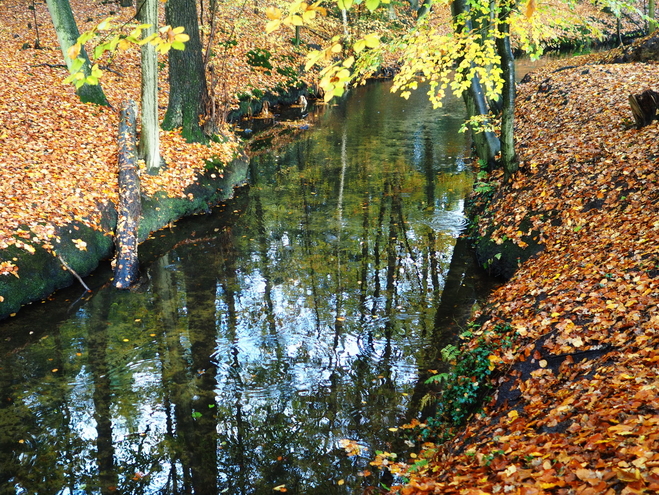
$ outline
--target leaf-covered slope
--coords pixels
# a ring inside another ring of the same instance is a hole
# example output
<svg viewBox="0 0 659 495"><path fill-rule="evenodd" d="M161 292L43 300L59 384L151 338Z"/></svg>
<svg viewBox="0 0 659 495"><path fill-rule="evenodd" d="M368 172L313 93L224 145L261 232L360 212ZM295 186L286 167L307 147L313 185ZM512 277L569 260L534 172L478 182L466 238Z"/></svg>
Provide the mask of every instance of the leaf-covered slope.
<svg viewBox="0 0 659 495"><path fill-rule="evenodd" d="M3 180L0 189L0 250L12 244L32 252L34 246L52 247L54 228L77 219L97 229L100 225L99 203L117 200L117 114L114 108L101 108L80 103L71 85L61 83L67 74L45 4L35 4L41 49L33 49L36 35L33 13L23 1L3 1L0 28L4 40L0 48L0 69L4 81L0 88L0 144ZM222 163L230 161L236 149L236 142L214 143L210 146L185 143L178 132L163 132L161 136L162 153L169 166L158 176L143 176L142 189L149 195L161 190L174 197L181 195L203 169L206 159L215 158ZM122 98L132 98L139 101L139 68L136 54L125 54L117 57L102 82L110 103L117 107ZM83 29L90 23L99 21L119 7L115 4L99 5L73 1L72 5ZM4 263L0 268L0 275L12 271L11 263ZM167 92L162 90L160 105L163 110L167 103ZM166 89L166 79L161 85Z"/></svg>
<svg viewBox="0 0 659 495"><path fill-rule="evenodd" d="M659 128L656 122L639 130L630 127L629 94L657 87L659 65L630 64L626 65L586 65L558 71L556 65L544 68L519 86L517 120L518 142L522 163L521 172L498 192L480 229L496 225L495 237L518 239L524 234L520 224L532 225L545 249L520 267L512 279L493 294L484 312L483 336L497 324L508 323L515 343L512 349L499 351L490 358L500 370L499 390L484 412L473 419L459 438L437 450L428 445L429 465L412 473L410 484L396 489L401 493L522 494L574 494L657 493L659 489L659 230ZM506 335L491 333L493 339L504 339Z"/></svg>

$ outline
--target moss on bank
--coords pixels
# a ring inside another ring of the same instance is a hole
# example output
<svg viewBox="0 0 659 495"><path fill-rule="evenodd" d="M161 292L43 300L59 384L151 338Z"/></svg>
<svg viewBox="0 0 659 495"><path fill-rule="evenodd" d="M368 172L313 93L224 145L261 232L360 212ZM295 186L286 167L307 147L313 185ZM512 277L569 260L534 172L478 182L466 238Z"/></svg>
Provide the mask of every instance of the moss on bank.
<svg viewBox="0 0 659 495"><path fill-rule="evenodd" d="M6 275L0 278L0 320L14 314L25 304L44 299L57 290L77 282L74 275L64 267L62 260L79 275L84 277L96 269L100 261L111 257L114 248L113 237L103 232L114 232L118 215L114 204L107 203L98 207L102 214L102 231L93 229L77 221L55 230L54 254L39 246L35 246L33 253L13 246L0 251L0 262L9 261L18 267L18 276ZM244 156L236 159L220 173L216 171L210 171L185 190L185 198L172 198L162 194L143 198L142 215L140 220L139 239L143 241L153 232L182 217L206 211L214 205L231 197L234 187L245 183L248 167L248 159ZM78 248L79 240L86 244L84 251Z"/></svg>

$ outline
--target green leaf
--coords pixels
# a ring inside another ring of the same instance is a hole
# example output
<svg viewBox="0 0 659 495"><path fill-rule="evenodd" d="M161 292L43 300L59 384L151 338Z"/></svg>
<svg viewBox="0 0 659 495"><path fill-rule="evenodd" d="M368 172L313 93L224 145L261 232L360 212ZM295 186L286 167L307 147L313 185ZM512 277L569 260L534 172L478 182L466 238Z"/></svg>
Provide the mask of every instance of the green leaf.
<svg viewBox="0 0 659 495"><path fill-rule="evenodd" d="M111 17L104 20L100 23L98 24L97 29L101 31L110 29L112 27L111 24L112 19Z"/></svg>
<svg viewBox="0 0 659 495"><path fill-rule="evenodd" d="M434 375L428 378L424 383L426 384L430 384L438 382L444 382L448 381L449 375L448 373L439 373L441 374Z"/></svg>
<svg viewBox="0 0 659 495"><path fill-rule="evenodd" d="M372 12L376 10L380 4L381 3L380 0L366 0L365 4L368 10Z"/></svg>
<svg viewBox="0 0 659 495"><path fill-rule="evenodd" d="M77 41L81 44L83 45L88 41L92 39L95 35L95 31L87 31L80 35Z"/></svg>
<svg viewBox="0 0 659 495"><path fill-rule="evenodd" d="M175 41L171 43L172 48L173 48L177 50L184 50L185 48L185 44L179 41Z"/></svg>
<svg viewBox="0 0 659 495"><path fill-rule="evenodd" d="M76 73L81 69L85 62L84 58L79 57L73 61L70 70L71 74L75 74Z"/></svg>
<svg viewBox="0 0 659 495"><path fill-rule="evenodd" d="M105 51L109 50L108 45L107 43L97 45L94 49L94 58L97 59L101 57Z"/></svg>

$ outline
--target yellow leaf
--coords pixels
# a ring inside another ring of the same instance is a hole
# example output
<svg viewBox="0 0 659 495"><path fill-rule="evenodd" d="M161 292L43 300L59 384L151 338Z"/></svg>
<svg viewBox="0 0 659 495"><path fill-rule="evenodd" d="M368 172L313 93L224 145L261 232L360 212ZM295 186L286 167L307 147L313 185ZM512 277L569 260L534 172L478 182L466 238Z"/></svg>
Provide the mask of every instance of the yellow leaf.
<svg viewBox="0 0 659 495"><path fill-rule="evenodd" d="M526 15L527 18L533 17L532 16L536 9L536 0L529 0L527 4L525 16Z"/></svg>
<svg viewBox="0 0 659 495"><path fill-rule="evenodd" d="M366 44L364 40L358 40L353 46L353 48L356 53L360 53L366 46Z"/></svg>
<svg viewBox="0 0 659 495"><path fill-rule="evenodd" d="M331 52L333 53L337 53L341 52L342 48L342 45L339 43L335 43L331 48Z"/></svg>
<svg viewBox="0 0 659 495"><path fill-rule="evenodd" d="M284 484L280 485L279 485L273 488L274 491L282 492L286 492L287 490Z"/></svg>
<svg viewBox="0 0 659 495"><path fill-rule="evenodd" d="M630 482L628 483L640 481L642 477L639 469L631 470L616 468L614 470L618 479L624 482Z"/></svg>
<svg viewBox="0 0 659 495"><path fill-rule="evenodd" d="M372 33L373 34L366 35L364 38L365 43L368 48L374 48L378 47L380 42L378 34Z"/></svg>
<svg viewBox="0 0 659 495"><path fill-rule="evenodd" d="M308 23L314 19L316 15L316 11L314 10L307 10L302 14L303 21Z"/></svg>
<svg viewBox="0 0 659 495"><path fill-rule="evenodd" d="M282 15L282 13L280 9L276 7L268 7L266 10L266 16L271 20L276 20L281 19Z"/></svg>
<svg viewBox="0 0 659 495"><path fill-rule="evenodd" d="M81 44L77 43L71 46L70 46L68 50L67 49L67 54L70 59L74 60L79 56L81 49Z"/></svg>
<svg viewBox="0 0 659 495"><path fill-rule="evenodd" d="M84 241L80 239L72 239L72 241L77 248L82 251L86 251L87 249L87 243Z"/></svg>
<svg viewBox="0 0 659 495"><path fill-rule="evenodd" d="M279 28L281 24L281 20L277 19L276 19L269 21L266 25L266 33L269 34L273 32Z"/></svg>

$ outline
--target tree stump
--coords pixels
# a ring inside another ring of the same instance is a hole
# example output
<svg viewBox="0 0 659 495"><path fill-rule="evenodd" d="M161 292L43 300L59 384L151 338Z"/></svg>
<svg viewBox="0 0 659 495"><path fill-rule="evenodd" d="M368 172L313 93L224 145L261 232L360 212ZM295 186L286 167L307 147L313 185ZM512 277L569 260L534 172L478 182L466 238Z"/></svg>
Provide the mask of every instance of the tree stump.
<svg viewBox="0 0 659 495"><path fill-rule="evenodd" d="M632 112L636 123L636 127L639 129L649 124L659 116L659 93L652 90L648 90L636 95L630 95L629 100Z"/></svg>
<svg viewBox="0 0 659 495"><path fill-rule="evenodd" d="M138 234L139 219L141 212L140 183L137 168L136 135L136 105L134 101L128 100L121 103L118 141L119 147L119 155L118 159L119 171L119 195L118 218L115 236L115 242L116 254L114 272L114 287L119 288L128 288L136 282L139 278L138 245Z"/></svg>

